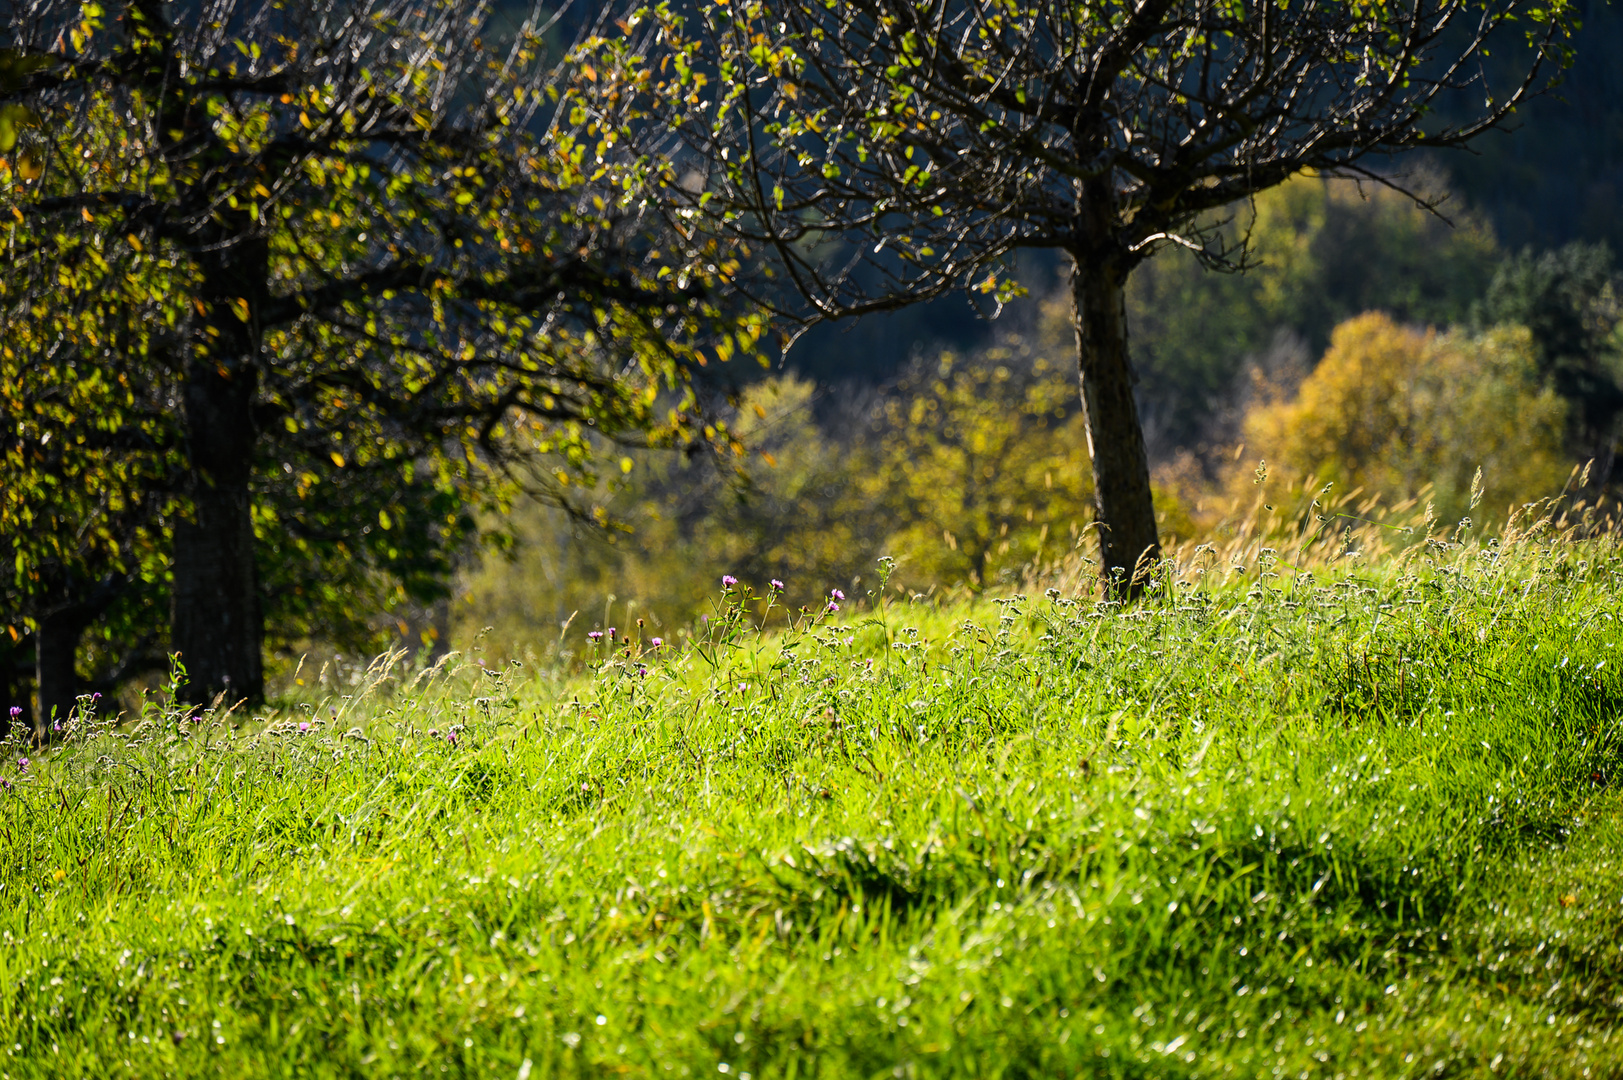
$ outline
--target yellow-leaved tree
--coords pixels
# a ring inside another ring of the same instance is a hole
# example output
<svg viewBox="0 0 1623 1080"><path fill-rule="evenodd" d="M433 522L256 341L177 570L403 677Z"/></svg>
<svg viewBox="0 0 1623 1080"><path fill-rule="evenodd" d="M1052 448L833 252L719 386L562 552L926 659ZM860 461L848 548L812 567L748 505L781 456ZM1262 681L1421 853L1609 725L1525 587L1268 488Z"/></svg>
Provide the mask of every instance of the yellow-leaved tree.
<svg viewBox="0 0 1623 1080"><path fill-rule="evenodd" d="M1033 562L1068 551L1092 518L1090 473L1075 448L1086 443L1074 372L1013 335L1001 343L967 358L948 352L914 365L887 406L880 441L882 475L897 526L884 545L900 559L902 577L913 585L965 583L978 589Z"/></svg>
<svg viewBox="0 0 1623 1080"><path fill-rule="evenodd" d="M1267 401L1252 410L1245 422L1246 451L1230 485L1237 494L1252 490L1254 462L1264 461L1268 497L1279 497L1289 483L1309 477L1334 485L1334 494L1377 498L1388 508L1426 492L1437 519L1450 526L1468 515L1480 521L1503 521L1512 506L1558 493L1570 468L1561 448L1566 405L1538 379L1530 337L1525 329L1502 327L1474 336L1459 331L1443 333L1400 325L1383 313L1366 313L1337 325L1325 356L1292 398ZM1481 472L1481 508L1472 511L1472 487L1478 468Z"/></svg>

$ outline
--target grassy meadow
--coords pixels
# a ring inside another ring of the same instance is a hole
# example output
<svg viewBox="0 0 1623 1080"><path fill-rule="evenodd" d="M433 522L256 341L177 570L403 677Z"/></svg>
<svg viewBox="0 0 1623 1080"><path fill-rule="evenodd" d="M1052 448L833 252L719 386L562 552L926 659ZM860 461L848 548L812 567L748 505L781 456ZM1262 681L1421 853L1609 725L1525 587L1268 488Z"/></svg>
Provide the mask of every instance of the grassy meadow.
<svg viewBox="0 0 1623 1080"><path fill-rule="evenodd" d="M425 673L385 659L341 692L253 715L177 712L154 703L117 726L81 724L52 750L7 749L0 793L0 1076L42 1076L892 1077L1615 1076L1623 1072L1622 672L1623 565L1610 545L1549 538L1461 545L1434 540L1391 555L1320 559L1303 568L1268 550L1243 561L1206 549L1133 607L1102 603L1069 590L947 603L884 601L799 618L725 592L705 634L676 649L624 631L593 642L576 628L547 662L481 667L473 651Z"/></svg>

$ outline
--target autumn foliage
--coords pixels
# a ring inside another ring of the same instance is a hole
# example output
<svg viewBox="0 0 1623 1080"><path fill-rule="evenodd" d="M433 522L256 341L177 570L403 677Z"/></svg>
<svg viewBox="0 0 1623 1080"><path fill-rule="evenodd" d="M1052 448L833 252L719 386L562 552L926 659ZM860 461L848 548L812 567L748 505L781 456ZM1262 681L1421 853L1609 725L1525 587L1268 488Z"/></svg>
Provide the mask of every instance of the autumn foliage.
<svg viewBox="0 0 1623 1080"><path fill-rule="evenodd" d="M1369 313L1344 321L1333 332L1329 349L1295 394L1287 397L1279 387L1262 387L1266 400L1245 419L1245 450L1230 486L1243 491L1264 473L1271 492L1292 480L1312 477L1343 495L1354 490L1389 507L1414 497L1426 497L1435 518L1449 525L1472 513L1472 481L1481 469L1479 520L1503 520L1512 505L1558 493L1571 467L1562 446L1566 405L1538 379L1528 332L1503 326L1478 335L1403 327L1383 313Z"/></svg>

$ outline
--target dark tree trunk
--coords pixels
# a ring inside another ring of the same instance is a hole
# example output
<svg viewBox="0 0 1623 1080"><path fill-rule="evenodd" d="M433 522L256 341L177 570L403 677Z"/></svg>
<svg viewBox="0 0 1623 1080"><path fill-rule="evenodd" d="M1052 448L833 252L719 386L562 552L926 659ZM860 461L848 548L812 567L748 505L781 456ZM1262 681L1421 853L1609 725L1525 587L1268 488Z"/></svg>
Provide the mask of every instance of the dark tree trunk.
<svg viewBox="0 0 1623 1080"><path fill-rule="evenodd" d="M1111 254L1100 256L1074 252L1071 285L1083 404L1095 492L1096 519L1101 551L1101 572L1112 595L1129 599L1141 592L1144 572L1159 559L1160 553L1145 444L1133 390L1134 378L1129 360L1125 308L1126 260Z"/></svg>
<svg viewBox="0 0 1623 1080"><path fill-rule="evenodd" d="M204 706L223 696L227 705L263 697L262 620L259 606L250 485L257 435L254 419L260 333L256 322L266 296L267 248L262 240L246 239L227 243L207 262L204 289L210 321L209 351L195 358L189 366L184 398L186 430L191 469L188 492L193 513L174 528L174 575L171 642L187 671L186 700Z"/></svg>
<svg viewBox="0 0 1623 1080"><path fill-rule="evenodd" d="M87 624L84 613L74 608L54 610L40 618L35 643L37 712L36 737L39 741L49 740L54 725L65 723L75 704L78 687L76 664L79 641Z"/></svg>

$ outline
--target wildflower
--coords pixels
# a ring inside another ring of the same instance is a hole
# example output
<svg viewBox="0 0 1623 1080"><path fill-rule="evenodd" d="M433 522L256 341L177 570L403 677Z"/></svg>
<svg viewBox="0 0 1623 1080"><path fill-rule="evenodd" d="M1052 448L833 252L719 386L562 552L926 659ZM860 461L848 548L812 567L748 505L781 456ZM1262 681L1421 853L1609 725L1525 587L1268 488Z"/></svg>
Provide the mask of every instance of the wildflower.
<svg viewBox="0 0 1623 1080"><path fill-rule="evenodd" d="M647 668L640 666L637 670L638 676L647 676Z"/></svg>
<svg viewBox="0 0 1623 1080"><path fill-rule="evenodd" d="M603 631L592 631L587 634L588 639L594 642L601 640L603 636Z"/></svg>
<svg viewBox="0 0 1623 1080"><path fill-rule="evenodd" d="M23 711L20 706L12 706L9 711L10 718L14 721L18 720L21 716Z"/></svg>
<svg viewBox="0 0 1623 1080"><path fill-rule="evenodd" d="M616 636L616 627L609 627L606 632L607 636L610 641L614 640Z"/></svg>
<svg viewBox="0 0 1623 1080"><path fill-rule="evenodd" d="M438 737L439 733L437 729L431 728L427 730L427 734L431 737Z"/></svg>
<svg viewBox="0 0 1623 1080"><path fill-rule="evenodd" d="M190 723L197 724L201 723L202 718L200 714L195 714L190 719Z"/></svg>
<svg viewBox="0 0 1623 1080"><path fill-rule="evenodd" d="M846 597L842 590L835 588L830 591L831 598L836 601L842 601L846 599Z"/></svg>
<svg viewBox="0 0 1623 1080"><path fill-rule="evenodd" d="M774 578L769 581L769 584L772 589L776 591L782 591L785 587L782 581Z"/></svg>
<svg viewBox="0 0 1623 1080"><path fill-rule="evenodd" d="M19 771L25 771L29 768L30 762L27 757L20 757L17 763Z"/></svg>
<svg viewBox="0 0 1623 1080"><path fill-rule="evenodd" d="M661 647L664 643L662 637L653 637L651 640L651 646L655 648Z"/></svg>
<svg viewBox="0 0 1623 1080"><path fill-rule="evenodd" d="M0 789L11 791L13 786L9 778L0 775Z"/></svg>
<svg viewBox="0 0 1623 1080"><path fill-rule="evenodd" d="M446 740L450 746L454 748L457 744L457 733L453 731L448 731L446 734Z"/></svg>
<svg viewBox="0 0 1623 1080"><path fill-rule="evenodd" d="M724 589L730 589L738 584L737 579L731 575L723 575L721 579L721 583Z"/></svg>
<svg viewBox="0 0 1623 1080"><path fill-rule="evenodd" d="M837 613L840 609L840 605L832 600L828 604L826 610L827 613Z"/></svg>
<svg viewBox="0 0 1623 1080"><path fill-rule="evenodd" d="M308 733L312 728L311 722L305 721L300 723L298 729L301 734Z"/></svg>

